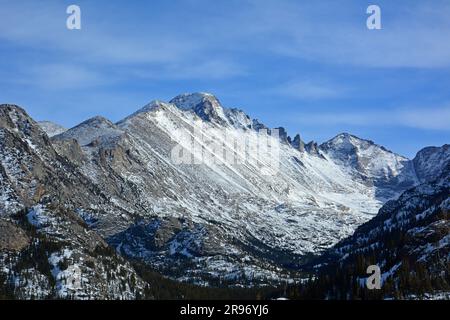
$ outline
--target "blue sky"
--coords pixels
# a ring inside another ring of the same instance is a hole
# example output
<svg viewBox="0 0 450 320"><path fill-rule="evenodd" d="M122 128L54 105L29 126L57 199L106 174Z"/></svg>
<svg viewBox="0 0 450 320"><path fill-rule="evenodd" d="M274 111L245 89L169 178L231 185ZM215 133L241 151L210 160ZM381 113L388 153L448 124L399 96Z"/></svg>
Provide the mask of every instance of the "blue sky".
<svg viewBox="0 0 450 320"><path fill-rule="evenodd" d="M445 0L421 1L406 0L390 1L337 0L329 1L225 0L120 1L116 0L76 1L0 1L0 102L20 104L36 119L53 121L69 127L99 113L116 122L154 99L168 100L179 93L203 91L215 94L226 107L238 107L270 126L284 126L292 136L299 132L305 140L324 141L341 132L349 132L375 141L398 153L411 157L424 146L450 144L450 2ZM382 30L367 30L366 25L366 8L371 4L380 5L382 12ZM69 31L66 27L66 7L71 4L80 5L82 15L82 29Z"/></svg>

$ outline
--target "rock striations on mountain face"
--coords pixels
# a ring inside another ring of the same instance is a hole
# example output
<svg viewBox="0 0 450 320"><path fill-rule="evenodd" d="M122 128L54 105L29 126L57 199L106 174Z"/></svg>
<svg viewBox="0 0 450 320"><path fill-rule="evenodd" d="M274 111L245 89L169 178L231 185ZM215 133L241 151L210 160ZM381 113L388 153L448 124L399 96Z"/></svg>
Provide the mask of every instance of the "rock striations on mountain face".
<svg viewBox="0 0 450 320"><path fill-rule="evenodd" d="M236 283L246 280L249 285L276 282L293 277L291 268L302 264L306 255L323 251L350 235L360 225L374 217L383 203L419 183L416 170L424 176L428 171L425 160L415 163L370 142L350 135L341 135L319 146L315 142L305 146L299 135L290 142L283 139L273 141L279 149L277 167L270 167L269 176L261 171L261 163L252 152L237 155L240 161L231 164L221 160L222 151L235 153L230 137L236 141L252 140L259 136L259 130L269 129L240 110L224 108L217 98L209 94L197 93L178 96L169 103L155 101L115 124L101 117L95 117L50 139L24 111L16 107L2 106L0 121L0 146L2 153L0 172L0 215L20 228L23 223L36 225L42 237L61 237L71 244L67 250L86 247L71 237L79 231L88 232L93 238L113 246L120 255L111 254L117 268L122 265L127 271L124 282L135 276L124 259L138 260L159 271L178 280L205 283L222 279ZM177 163L172 156L178 146L191 152L188 163ZM92 270L79 265L78 253L67 254L62 249L54 253L61 259L77 257L77 265L87 274ZM138 285L127 291L126 299L141 294L142 284L137 280ZM210 150L218 161L202 161L202 150ZM206 139L195 138L200 148L193 150L189 138L195 132ZM214 141L223 148L218 152L210 146L209 141ZM72 227L63 230L57 226L67 225ZM19 218L13 218L17 212L22 212Z"/></svg>

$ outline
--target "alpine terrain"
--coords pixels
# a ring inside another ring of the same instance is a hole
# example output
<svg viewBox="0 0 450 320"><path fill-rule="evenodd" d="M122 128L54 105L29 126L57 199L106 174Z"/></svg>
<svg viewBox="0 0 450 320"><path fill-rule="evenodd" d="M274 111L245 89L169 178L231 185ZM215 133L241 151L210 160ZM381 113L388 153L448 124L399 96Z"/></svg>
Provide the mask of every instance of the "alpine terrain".
<svg viewBox="0 0 450 320"><path fill-rule="evenodd" d="M168 102L154 101L116 123L99 116L89 119L70 129L48 122L35 122L20 106L0 105L0 287L20 298L130 299L149 298L148 285L135 270L136 263L177 281L206 285L256 286L298 281L310 270L324 270L335 263L350 264L370 252L366 259L379 263L386 279L406 264L405 257L444 278L449 269L449 197L450 145L424 148L414 159L408 159L370 141L343 133L320 145L313 141L306 144L297 133L292 139L283 128L270 128L236 108L225 108L215 96L205 93L181 94ZM270 144L270 153L262 153L260 145L261 141Z"/></svg>

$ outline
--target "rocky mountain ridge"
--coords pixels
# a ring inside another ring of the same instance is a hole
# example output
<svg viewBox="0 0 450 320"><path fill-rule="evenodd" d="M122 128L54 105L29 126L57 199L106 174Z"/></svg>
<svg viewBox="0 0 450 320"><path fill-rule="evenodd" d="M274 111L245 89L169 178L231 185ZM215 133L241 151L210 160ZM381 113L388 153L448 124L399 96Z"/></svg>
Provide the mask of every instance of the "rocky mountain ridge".
<svg viewBox="0 0 450 320"><path fill-rule="evenodd" d="M242 153L235 153L236 141L252 141L260 137L261 130L272 131L257 120L253 120L241 110L223 108L217 98L209 94L183 94L166 103L155 101L115 124L103 117L95 117L50 138L23 110L16 106L2 105L0 119L1 150L0 215L8 224L19 225L24 222L56 240L73 242L69 230L61 230L54 222L60 218L82 226L79 232L92 232L101 244L107 243L115 248L118 255L110 253L126 266L126 259L138 260L174 279L205 284L222 281L233 284L244 282L248 285L274 283L295 278L299 266L307 262L308 256L320 253L351 234L360 225L374 217L385 201L420 183L438 175L448 159L448 153L423 151L412 162L368 141L349 135L341 135L319 146L314 142L306 144L297 136L292 140L284 132L276 139L270 140L280 153L275 166L267 165L268 159L259 159L251 148ZM124 267L123 283L134 277L135 286L129 292L128 298L142 294L144 286L129 267ZM179 146L190 155L192 162L177 164L173 158L173 150ZM223 151L237 154L237 163L229 163L211 146L210 141L220 144ZM204 150L208 151L215 161L204 161ZM203 152L191 149L194 139ZM56 254L60 257L70 256L61 248ZM92 255L92 247L83 254Z"/></svg>

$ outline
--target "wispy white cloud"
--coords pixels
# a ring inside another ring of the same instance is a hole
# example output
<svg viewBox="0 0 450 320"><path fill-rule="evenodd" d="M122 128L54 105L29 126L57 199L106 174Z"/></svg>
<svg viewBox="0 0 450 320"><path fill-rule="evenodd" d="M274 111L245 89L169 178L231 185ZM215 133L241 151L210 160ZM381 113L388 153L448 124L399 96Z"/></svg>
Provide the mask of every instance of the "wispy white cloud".
<svg viewBox="0 0 450 320"><path fill-rule="evenodd" d="M183 56L189 56L189 52L197 47L195 41L161 31L148 33L144 31L140 32L132 32L124 25L117 23L120 13L113 17L105 16L96 18L104 18L105 22L84 18L83 30L77 31L71 31L66 29L64 21L65 17L65 4L52 1L43 3L31 2L10 2L2 1L0 5L0 39L31 48L55 52L65 56L69 59L74 59L99 63L122 64L135 63L163 63L176 61Z"/></svg>
<svg viewBox="0 0 450 320"><path fill-rule="evenodd" d="M303 113L298 113L295 117L291 117L292 121L298 124L309 124L313 123L319 126L337 125L372 127L400 126L421 129L450 131L450 105L441 107L401 108L390 110L385 110L373 111L362 108L358 111L346 112L323 112L317 113L313 112Z"/></svg>
<svg viewBox="0 0 450 320"><path fill-rule="evenodd" d="M47 52L63 61L76 61L78 65L85 65L85 69L89 68L91 73L108 73L103 76L108 77L116 72L101 67L114 67L124 71L120 78L131 77L138 74L150 76L154 75L166 79L194 79L199 78L222 79L246 74L245 68L231 57L205 52L212 49L206 38L192 36L187 38L182 28L174 28L175 21L163 21L155 15L150 21L138 23L143 26L142 30L132 28L135 24L127 24L117 23L120 19L120 12L113 17L105 14L106 19L102 21L93 21L86 18L81 31L70 31L65 28L64 20L65 8L61 3L53 2L48 2L44 5L35 2L15 3L0 1L0 40L20 47ZM140 68L139 72L126 72Z"/></svg>
<svg viewBox="0 0 450 320"><path fill-rule="evenodd" d="M410 2L404 3L380 0L378 2L382 10L383 30L371 31L366 28L365 21L367 17L363 4L355 5L354 1L344 1L304 2L286 1L280 2L266 1L265 6L271 6L273 10L261 9L259 14L268 16L257 20L269 23L262 32L270 32L272 41L268 49L283 55L331 64L370 67L402 67L429 68L450 67L450 21L448 17L450 10L450 2L438 0L431 2Z"/></svg>
<svg viewBox="0 0 450 320"><path fill-rule="evenodd" d="M448 17L450 10L450 2L443 0L406 2L381 0L377 1L382 10L382 30L373 31L366 29L366 5L351 0L333 1L320 1L270 0L262 1L246 0L233 18L213 24L205 32L204 38L212 45L219 45L232 39L237 48L244 48L258 52L268 52L292 58L311 60L324 64L369 67L398 68L406 67L419 68L431 68L450 67L450 21Z"/></svg>
<svg viewBox="0 0 450 320"><path fill-rule="evenodd" d="M302 80L297 80L286 83L274 89L273 92L275 94L281 95L296 99L303 100L312 100L335 99L343 97L348 93L348 89L338 85L322 81Z"/></svg>
<svg viewBox="0 0 450 320"><path fill-rule="evenodd" d="M230 60L224 59L210 59L212 60L200 61L195 60L188 64L184 63L169 63L162 67L158 66L126 68L127 69L121 71L126 75L128 75L142 79L173 79L177 80L192 79L223 79L247 75L246 68Z"/></svg>
<svg viewBox="0 0 450 320"><path fill-rule="evenodd" d="M247 73L244 66L242 66L235 62L224 59L212 59L197 64L189 65L173 65L170 67L171 75L176 78L184 79L195 78L207 78L218 79L227 78L246 75Z"/></svg>
<svg viewBox="0 0 450 320"><path fill-rule="evenodd" d="M59 89L74 89L100 86L114 82L112 78L107 78L102 74L87 68L71 64L49 64L47 65L42 65L33 67L27 71L25 75L22 79L30 84L37 84L39 87L52 90Z"/></svg>
<svg viewBox="0 0 450 320"><path fill-rule="evenodd" d="M417 2L403 5L381 0L383 27L382 31L368 31L365 26L366 13L363 5L355 5L353 1L300 2L290 0L280 1L276 0L258 1L253 0L229 1L226 6L218 3L221 9L208 11L201 1L183 2L181 11L191 9L188 14L164 12L150 17L147 21L137 20L138 28L130 26L135 24L121 23L121 12L102 16L85 14L83 28L80 32L71 32L64 27L65 8L63 3L57 1L35 2L0 1L0 39L18 45L56 54L60 59L75 60L97 70L89 72L104 73L104 77L110 77L111 71L100 66L125 66L131 69L138 67L141 71L122 75L131 77L137 73L150 75L157 74L166 79L226 79L250 73L236 54L257 55L267 52L279 56L315 61L325 64L332 64L369 67L403 67L426 68L450 67L450 21L447 16L450 9L449 1ZM306 82L289 84L279 92L300 99L332 98L340 96L340 91L325 83ZM82 4L82 9L91 6Z"/></svg>
<svg viewBox="0 0 450 320"><path fill-rule="evenodd" d="M70 63L64 63L25 64L8 71L3 70L2 75L0 79L0 83L5 84L12 85L20 87L35 88L39 90L51 91L68 90L86 88L96 88L116 83L120 80L120 76L107 76L95 68L90 68L82 64Z"/></svg>

